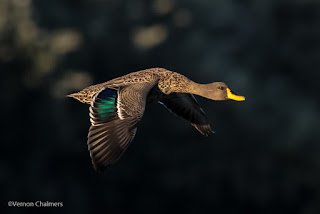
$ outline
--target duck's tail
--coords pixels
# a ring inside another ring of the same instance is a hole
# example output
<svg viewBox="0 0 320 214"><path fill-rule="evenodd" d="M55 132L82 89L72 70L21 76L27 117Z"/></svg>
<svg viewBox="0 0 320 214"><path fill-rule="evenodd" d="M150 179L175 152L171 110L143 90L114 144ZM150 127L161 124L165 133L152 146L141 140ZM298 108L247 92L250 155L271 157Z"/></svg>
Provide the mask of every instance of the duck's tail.
<svg viewBox="0 0 320 214"><path fill-rule="evenodd" d="M82 91L79 92L70 94L65 97L70 97L75 99L83 103L85 103L90 104L91 100L88 100L87 96L83 93L82 92Z"/></svg>

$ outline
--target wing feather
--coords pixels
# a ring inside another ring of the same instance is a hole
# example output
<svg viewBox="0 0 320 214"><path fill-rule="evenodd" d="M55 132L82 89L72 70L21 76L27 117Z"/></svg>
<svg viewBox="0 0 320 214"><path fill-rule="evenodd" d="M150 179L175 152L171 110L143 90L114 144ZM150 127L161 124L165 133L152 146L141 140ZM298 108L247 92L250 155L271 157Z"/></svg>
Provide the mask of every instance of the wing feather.
<svg viewBox="0 0 320 214"><path fill-rule="evenodd" d="M99 171L103 170L106 166L114 163L119 159L135 136L136 126L143 114L145 107L146 98L149 91L153 86L155 84L139 84L127 86L124 88L104 88L94 96L90 106L89 112L91 124L88 135L88 140L87 142L90 155L95 170Z"/></svg>
<svg viewBox="0 0 320 214"><path fill-rule="evenodd" d="M208 136L213 132L208 122L205 114L203 110L200 106L195 98L192 94L182 93L173 93L171 94L162 96L160 100L161 105L162 104L173 113L179 116L188 121L203 135Z"/></svg>

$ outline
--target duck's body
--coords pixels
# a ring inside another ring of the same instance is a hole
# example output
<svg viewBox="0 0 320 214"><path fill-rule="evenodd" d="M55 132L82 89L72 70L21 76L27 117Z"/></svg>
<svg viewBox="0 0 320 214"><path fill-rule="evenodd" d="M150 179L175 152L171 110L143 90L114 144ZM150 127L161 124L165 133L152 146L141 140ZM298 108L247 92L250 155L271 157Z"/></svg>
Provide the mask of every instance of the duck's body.
<svg viewBox="0 0 320 214"><path fill-rule="evenodd" d="M218 82L209 84L198 84L190 80L186 77L180 74L161 68L152 68L128 74L100 84L94 85L84 89L80 92L68 95L84 103L90 104L90 117L91 125L88 136L88 147L94 168L101 171L105 166L116 162L120 157L133 139L136 131L136 126L142 117L147 104L155 102L159 102L165 106L174 113L190 122L202 135L209 136L212 132L210 126L207 121L205 114L192 94L198 95L215 100L224 100L229 99L240 100L244 100L244 97L234 95L225 83Z"/></svg>

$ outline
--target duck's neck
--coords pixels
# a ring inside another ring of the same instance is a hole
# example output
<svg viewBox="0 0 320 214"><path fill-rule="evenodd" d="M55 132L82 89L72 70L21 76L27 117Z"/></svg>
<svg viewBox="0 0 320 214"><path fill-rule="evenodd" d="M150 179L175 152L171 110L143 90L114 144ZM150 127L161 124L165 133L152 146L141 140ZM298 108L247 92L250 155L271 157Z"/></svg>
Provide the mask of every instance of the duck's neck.
<svg viewBox="0 0 320 214"><path fill-rule="evenodd" d="M188 92L185 93L189 93L197 95L204 97L208 97L206 95L208 90L207 86L209 85L207 84L202 84L194 82L190 80L190 86Z"/></svg>
<svg viewBox="0 0 320 214"><path fill-rule="evenodd" d="M166 94L175 93L188 93L197 95L202 96L204 96L205 91L207 90L206 87L207 84L200 84L193 81L182 75L175 72L173 72L170 76L159 81L158 86L161 91Z"/></svg>
<svg viewBox="0 0 320 214"><path fill-rule="evenodd" d="M206 91L207 91L207 84L200 84L193 81L189 79L187 79L177 85L179 86L177 87L172 87L172 92L181 93L188 93L197 95L202 96L204 96Z"/></svg>

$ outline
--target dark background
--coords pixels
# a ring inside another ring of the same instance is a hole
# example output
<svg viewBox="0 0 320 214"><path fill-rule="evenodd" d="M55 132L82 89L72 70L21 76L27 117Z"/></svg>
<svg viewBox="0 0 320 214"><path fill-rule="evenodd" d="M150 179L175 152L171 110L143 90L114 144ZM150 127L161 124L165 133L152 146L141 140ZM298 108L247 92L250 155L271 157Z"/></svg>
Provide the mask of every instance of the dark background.
<svg viewBox="0 0 320 214"><path fill-rule="evenodd" d="M314 214L320 213L320 105L319 101L320 37L320 0L248 0L244 1L220 0L129 0L1 0L0 5L0 48L2 137L0 155L1 213L23 213L27 212L135 214L152 213L292 213ZM154 105L147 109L134 141L120 161L100 174L93 171L86 143L86 138L89 125L88 106L64 96L90 86L135 71L152 67L163 67L182 74L199 83L225 81L236 94L246 95L246 102L225 101L217 102L198 97L216 134L207 138L200 135L191 125L170 113L160 105ZM38 201L63 202L63 208L48 209L14 208L7 206L8 201Z"/></svg>

